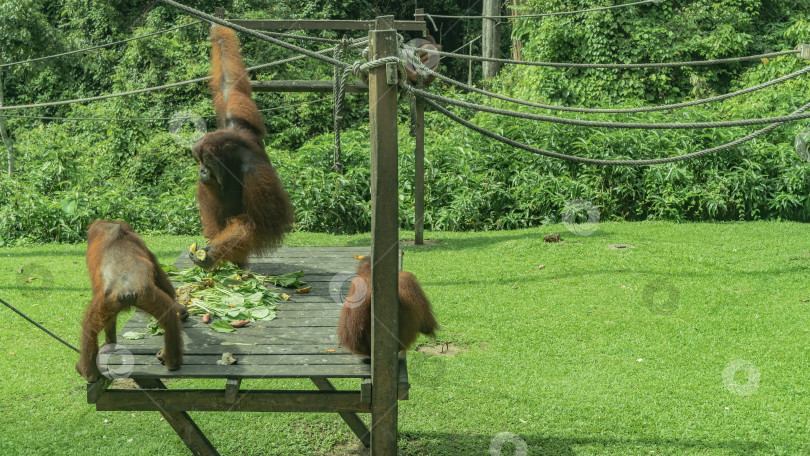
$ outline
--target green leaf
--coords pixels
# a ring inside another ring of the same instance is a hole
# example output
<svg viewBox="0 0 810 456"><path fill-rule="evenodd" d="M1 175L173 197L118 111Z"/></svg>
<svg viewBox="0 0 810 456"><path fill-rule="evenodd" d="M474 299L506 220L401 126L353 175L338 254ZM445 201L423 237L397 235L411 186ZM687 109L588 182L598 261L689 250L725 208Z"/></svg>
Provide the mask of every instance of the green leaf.
<svg viewBox="0 0 810 456"><path fill-rule="evenodd" d="M229 323L224 320L217 320L211 324L211 329L215 330L215 331L223 333L227 333L235 331L235 329Z"/></svg>
<svg viewBox="0 0 810 456"><path fill-rule="evenodd" d="M245 301L253 305L259 305L261 302L264 296L263 292L260 291L249 295L245 298Z"/></svg>
<svg viewBox="0 0 810 456"><path fill-rule="evenodd" d="M75 200L64 200L60 201L61 210L62 210L64 214L68 215L72 215L76 210L77 206L77 201Z"/></svg>
<svg viewBox="0 0 810 456"><path fill-rule="evenodd" d="M244 305L245 301L244 297L240 295L231 295L223 299L223 304L230 306L236 307L240 307Z"/></svg>
<svg viewBox="0 0 810 456"><path fill-rule="evenodd" d="M147 322L147 332L152 335L160 335L164 333L164 329L159 326L157 322L154 318L150 318Z"/></svg>
<svg viewBox="0 0 810 456"><path fill-rule="evenodd" d="M123 334L122 333L122 337L129 340L136 340L143 339L146 337L146 333L135 332L133 331L129 331Z"/></svg>
<svg viewBox="0 0 810 456"><path fill-rule="evenodd" d="M262 306L251 309L250 313L252 318L259 320L263 319L269 316L271 311L267 306Z"/></svg>

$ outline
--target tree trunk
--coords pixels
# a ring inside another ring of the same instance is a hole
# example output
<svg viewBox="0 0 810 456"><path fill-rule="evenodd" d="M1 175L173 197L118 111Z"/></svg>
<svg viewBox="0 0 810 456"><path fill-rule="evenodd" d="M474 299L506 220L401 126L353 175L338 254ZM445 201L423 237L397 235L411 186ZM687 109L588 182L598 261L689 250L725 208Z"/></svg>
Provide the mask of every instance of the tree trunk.
<svg viewBox="0 0 810 456"><path fill-rule="evenodd" d="M483 56L489 58L500 58L499 47L499 35L497 25L499 19L482 19L482 38ZM501 11L501 0L484 0L483 11L483 16L499 16ZM485 62L483 64L483 76L486 80L492 78L496 75L499 68L499 64L495 62Z"/></svg>
<svg viewBox="0 0 810 456"><path fill-rule="evenodd" d="M2 111L0 111L0 134L7 150L8 164L7 173L10 178L14 171L15 158L14 154L13 143L10 138L7 131L6 126L5 118ZM0 70L0 107L2 107L4 102L3 91L2 70Z"/></svg>
<svg viewBox="0 0 810 456"><path fill-rule="evenodd" d="M512 37L512 60L522 60L522 43L519 39ZM524 0L510 0L513 7L521 6ZM512 8L512 15L517 15L522 14L523 10L516 8ZM515 25L517 25L517 22L522 20L518 18L513 20Z"/></svg>

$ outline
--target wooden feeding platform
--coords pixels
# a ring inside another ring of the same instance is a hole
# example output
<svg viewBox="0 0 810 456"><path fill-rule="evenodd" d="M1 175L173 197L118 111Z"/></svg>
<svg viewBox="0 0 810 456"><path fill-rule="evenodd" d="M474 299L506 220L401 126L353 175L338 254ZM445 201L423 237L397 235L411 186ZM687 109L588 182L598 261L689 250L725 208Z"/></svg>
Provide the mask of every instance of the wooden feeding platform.
<svg viewBox="0 0 810 456"><path fill-rule="evenodd" d="M214 455L218 453L186 412L192 411L245 412L325 412L338 413L367 447L370 441L369 429L356 414L371 412L371 365L360 356L351 353L338 345L337 326L344 298L359 262L354 255L370 253L368 248L342 247L284 247L267 256L250 258L251 270L261 274L278 275L303 270L303 279L312 290L302 295L286 288L292 299L279 302L276 318L269 321L257 321L230 333L217 333L198 316L192 316L183 323L184 356L182 368L170 372L154 357L163 344L163 336L151 336L138 340L127 340L119 335L117 355L110 358L108 365L113 377L125 377L134 381L140 389L117 389L108 377L87 385L88 401L100 411L159 411L194 454ZM310 378L314 385L312 390L239 390L242 379ZM162 380L183 378L223 379L222 387L214 389L182 389L180 382L168 390ZM119 332L146 332L147 315L137 310ZM407 400L409 387L405 357L400 354L397 397ZM331 383L330 378L358 378L357 390L337 391ZM230 353L238 362L230 365L218 365L224 353ZM174 264L179 268L191 267L185 251Z"/></svg>

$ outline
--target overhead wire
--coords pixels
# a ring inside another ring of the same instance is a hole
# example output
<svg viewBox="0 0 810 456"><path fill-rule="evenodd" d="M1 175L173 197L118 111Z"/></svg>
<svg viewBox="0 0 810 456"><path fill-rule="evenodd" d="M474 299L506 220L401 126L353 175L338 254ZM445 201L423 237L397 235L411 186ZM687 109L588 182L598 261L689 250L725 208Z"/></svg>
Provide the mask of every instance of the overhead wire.
<svg viewBox="0 0 810 456"><path fill-rule="evenodd" d="M130 38L109 43L66 52L47 56L7 63L0 64L0 68L36 62L70 55L108 47L128 42L142 39L189 27L203 23L199 20L186 24Z"/></svg>
<svg viewBox="0 0 810 456"><path fill-rule="evenodd" d="M507 16L493 15L441 15L422 13L424 14L416 14L417 17L421 16L442 19L500 19L523 18L532 18L552 16L578 14L582 13L606 10L625 7L634 6L650 3L661 3L665 0L643 0L640 1L616 5L571 11L545 13L527 14L511 15Z"/></svg>
<svg viewBox="0 0 810 456"><path fill-rule="evenodd" d="M639 159L635 160L617 159L597 159L566 154L545 150L513 140L478 126L454 114L434 101L427 99L422 99L426 104L457 123L481 134L513 147L521 149L531 153L572 162L604 166L643 166L664 164L692 159L727 150L752 140L781 126L785 122L778 122L738 139L719 146L683 155L653 159ZM793 114L799 114L810 108L810 102L796 110Z"/></svg>
<svg viewBox="0 0 810 456"><path fill-rule="evenodd" d="M410 86L406 86L405 90L414 92L418 96L436 101L440 101L460 107L489 113L517 118L563 124L575 126L609 128L640 129L692 129L721 128L760 125L778 122L786 122L810 118L810 113L794 113L789 115L755 119L748 119L732 121L699 122L679 123L652 123L630 122L591 121L535 114L490 107L438 95Z"/></svg>
<svg viewBox="0 0 810 456"><path fill-rule="evenodd" d="M706 66L768 59L780 56L800 53L800 49L787 50L748 56L718 59L674 62L658 62L625 64L607 63L581 63L559 62L544 62L494 58L465 54L452 53L443 51L418 48L419 52L436 55L469 60L531 66L557 67L559 68L610 69L655 68L690 66ZM416 50L417 48L405 45L406 48Z"/></svg>
<svg viewBox="0 0 810 456"><path fill-rule="evenodd" d="M42 107L46 107L94 101L156 91L202 82L208 81L211 77L209 76L199 78L140 89L124 92L74 99L23 105L0 106L0 111L16 109L26 109ZM307 58L309 56L300 54L292 57L250 67L246 69L249 72L273 66L275 66ZM363 45L367 39L363 39L351 44L350 47L357 47ZM334 47L312 52L317 54L330 52L334 51Z"/></svg>
<svg viewBox="0 0 810 456"><path fill-rule="evenodd" d="M113 118L91 117L72 117L50 116L20 115L4 115L5 118L20 118L38 120L84 121L161 121L174 120L185 117L190 117L192 116L169 117L123 117ZM307 100L302 102L272 107L272 108L259 109L259 112L269 112L292 108L304 105L318 103L332 99L330 97L311 100ZM194 117L207 118L216 118L215 114L209 115L199 115Z"/></svg>
<svg viewBox="0 0 810 456"><path fill-rule="evenodd" d="M561 111L587 113L631 113L660 111L688 107L720 101L756 91L778 84L810 72L810 66L789 74L758 85L725 94L686 102L634 108L585 108L554 105L532 102L499 94L472 86L445 76L425 66L417 61L416 64L419 70L450 84L471 92L513 103L537 108Z"/></svg>

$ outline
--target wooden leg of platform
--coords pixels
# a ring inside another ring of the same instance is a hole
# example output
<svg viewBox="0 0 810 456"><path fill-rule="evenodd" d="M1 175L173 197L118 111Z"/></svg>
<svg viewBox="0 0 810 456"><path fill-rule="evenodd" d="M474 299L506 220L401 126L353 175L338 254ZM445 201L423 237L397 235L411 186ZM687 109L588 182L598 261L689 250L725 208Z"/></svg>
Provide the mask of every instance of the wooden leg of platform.
<svg viewBox="0 0 810 456"><path fill-rule="evenodd" d="M361 441L366 448L368 448L370 444L370 436L368 428L356 412L338 412L341 417ZM322 391L336 391L336 389L327 378L321 377L311 377L311 379L318 389Z"/></svg>
<svg viewBox="0 0 810 456"><path fill-rule="evenodd" d="M190 417L187 412L179 411L165 411L161 410L160 412L164 418L172 427L178 435L187 446L193 455L198 456L219 456L218 452ZM166 389L166 387L160 379L134 379L138 386L144 389Z"/></svg>

